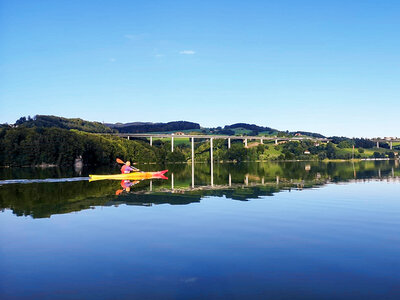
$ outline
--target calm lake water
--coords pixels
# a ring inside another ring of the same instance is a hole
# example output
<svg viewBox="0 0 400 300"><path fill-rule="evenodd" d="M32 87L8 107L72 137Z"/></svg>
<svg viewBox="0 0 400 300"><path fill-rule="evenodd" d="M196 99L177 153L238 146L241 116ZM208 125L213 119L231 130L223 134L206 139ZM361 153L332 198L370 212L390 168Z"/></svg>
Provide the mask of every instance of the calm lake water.
<svg viewBox="0 0 400 300"><path fill-rule="evenodd" d="M87 182L88 173L104 174L116 173L119 169L75 170L41 169L0 169L0 299L400 299L400 167L398 161L352 163L319 163L315 162L279 163L215 164L212 171L208 164L162 166L150 165L138 166L144 170L169 169L168 180L141 181L127 189L118 181Z"/></svg>

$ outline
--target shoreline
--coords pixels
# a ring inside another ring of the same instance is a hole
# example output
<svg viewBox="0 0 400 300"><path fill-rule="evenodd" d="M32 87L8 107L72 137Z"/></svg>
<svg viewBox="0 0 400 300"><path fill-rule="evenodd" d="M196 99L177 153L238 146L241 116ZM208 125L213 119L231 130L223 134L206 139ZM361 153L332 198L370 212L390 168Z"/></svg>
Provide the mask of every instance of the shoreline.
<svg viewBox="0 0 400 300"><path fill-rule="evenodd" d="M214 161L214 163L227 163L231 164L246 163L257 163L276 162L280 163L285 162L356 162L379 161L400 161L400 158L360 158L356 159L335 159L313 160L265 160L243 161ZM74 167L74 165L65 165L49 164L41 163L43 164L35 165L11 166L0 166L0 168L6 169L9 168L40 168L45 169L49 168ZM155 162L139 162L137 163L133 163L133 165L156 165L160 163ZM172 164L191 164L191 161L187 161L185 162L168 162L164 163L165 165ZM83 165L83 167L91 167L112 166L111 165ZM200 163L206 164L211 162L209 161L195 161L195 164Z"/></svg>

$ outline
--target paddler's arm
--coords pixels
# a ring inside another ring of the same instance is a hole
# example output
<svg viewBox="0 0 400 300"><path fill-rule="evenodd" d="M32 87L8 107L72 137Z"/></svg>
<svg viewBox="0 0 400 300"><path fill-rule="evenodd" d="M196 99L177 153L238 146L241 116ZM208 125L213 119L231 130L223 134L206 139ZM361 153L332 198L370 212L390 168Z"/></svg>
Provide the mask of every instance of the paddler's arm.
<svg viewBox="0 0 400 300"><path fill-rule="evenodd" d="M132 166L126 166L125 170L124 171L128 173L133 171L137 172L140 171L140 170Z"/></svg>
<svg viewBox="0 0 400 300"><path fill-rule="evenodd" d="M136 172L140 171L140 170L132 166L129 167L133 170L131 171L136 171Z"/></svg>

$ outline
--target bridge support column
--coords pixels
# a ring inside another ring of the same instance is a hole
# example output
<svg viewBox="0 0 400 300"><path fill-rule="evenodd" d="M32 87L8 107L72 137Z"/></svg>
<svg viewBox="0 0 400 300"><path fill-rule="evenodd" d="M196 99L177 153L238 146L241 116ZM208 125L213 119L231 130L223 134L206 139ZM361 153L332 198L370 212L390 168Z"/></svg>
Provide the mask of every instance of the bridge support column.
<svg viewBox="0 0 400 300"><path fill-rule="evenodd" d="M194 137L191 138L191 142L192 158L192 188L194 188L194 165L195 161L194 150Z"/></svg>
<svg viewBox="0 0 400 300"><path fill-rule="evenodd" d="M379 150L380 147L379 144L379 140L376 144L376 146Z"/></svg>
<svg viewBox="0 0 400 300"><path fill-rule="evenodd" d="M210 157L211 163L210 161L211 165L211 186L215 185L214 184L213 177L213 138L210 138Z"/></svg>
<svg viewBox="0 0 400 300"><path fill-rule="evenodd" d="M130 140L130 136L128 134L127 139Z"/></svg>
<svg viewBox="0 0 400 300"><path fill-rule="evenodd" d="M153 140L151 135L150 137L150 146L154 145L153 144Z"/></svg>
<svg viewBox="0 0 400 300"><path fill-rule="evenodd" d="M278 139L275 139L275 145L278 145Z"/></svg>
<svg viewBox="0 0 400 300"><path fill-rule="evenodd" d="M229 175L228 182L230 188L232 184L231 174L230 172Z"/></svg>
<svg viewBox="0 0 400 300"><path fill-rule="evenodd" d="M174 173L171 173L171 189L173 192L174 188Z"/></svg>
<svg viewBox="0 0 400 300"><path fill-rule="evenodd" d="M150 184L149 189L151 193L152 191L152 180L150 180Z"/></svg>
<svg viewBox="0 0 400 300"><path fill-rule="evenodd" d="M393 148L393 142L390 142L390 150L394 149Z"/></svg>
<svg viewBox="0 0 400 300"><path fill-rule="evenodd" d="M247 141L247 137L244 141L245 147L246 149L248 146Z"/></svg>
<svg viewBox="0 0 400 300"><path fill-rule="evenodd" d="M174 137L171 137L171 152L174 152Z"/></svg>
<svg viewBox="0 0 400 300"><path fill-rule="evenodd" d="M195 157L194 156L194 137L192 137L191 140L191 145L192 159L192 164L194 164Z"/></svg>
<svg viewBox="0 0 400 300"><path fill-rule="evenodd" d="M228 138L228 149L232 148L231 147L231 138Z"/></svg>
<svg viewBox="0 0 400 300"><path fill-rule="evenodd" d="M260 142L260 144L264 144L263 139L261 139Z"/></svg>
<svg viewBox="0 0 400 300"><path fill-rule="evenodd" d="M210 160L213 161L213 138L210 138Z"/></svg>

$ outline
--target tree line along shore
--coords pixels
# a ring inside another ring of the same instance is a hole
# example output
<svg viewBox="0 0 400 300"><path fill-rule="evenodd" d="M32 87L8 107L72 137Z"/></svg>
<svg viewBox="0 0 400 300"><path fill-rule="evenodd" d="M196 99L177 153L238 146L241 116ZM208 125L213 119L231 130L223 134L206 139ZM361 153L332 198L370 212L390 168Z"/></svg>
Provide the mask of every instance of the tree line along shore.
<svg viewBox="0 0 400 300"><path fill-rule="evenodd" d="M87 165L107 165L115 163L115 157L135 162L150 163L189 162L192 160L190 140L184 139L175 142L174 152L171 152L171 143L169 139L154 140L151 147L146 139L127 140L108 133L101 134L88 132L77 129L69 129L53 127L23 126L15 126L3 125L0 129L0 166L22 166L55 165L63 166L72 165L78 160ZM384 143L378 150L372 141L365 139L332 138L332 143L317 143L311 140L292 141L276 145L272 143L268 144L250 143L246 148L241 140L233 142L229 150L225 139L214 139L214 161L256 161L279 160L330 160L365 159L369 158L378 159L395 159L399 157L400 145L396 143L391 151ZM195 144L195 161L210 161L210 141L198 139Z"/></svg>

